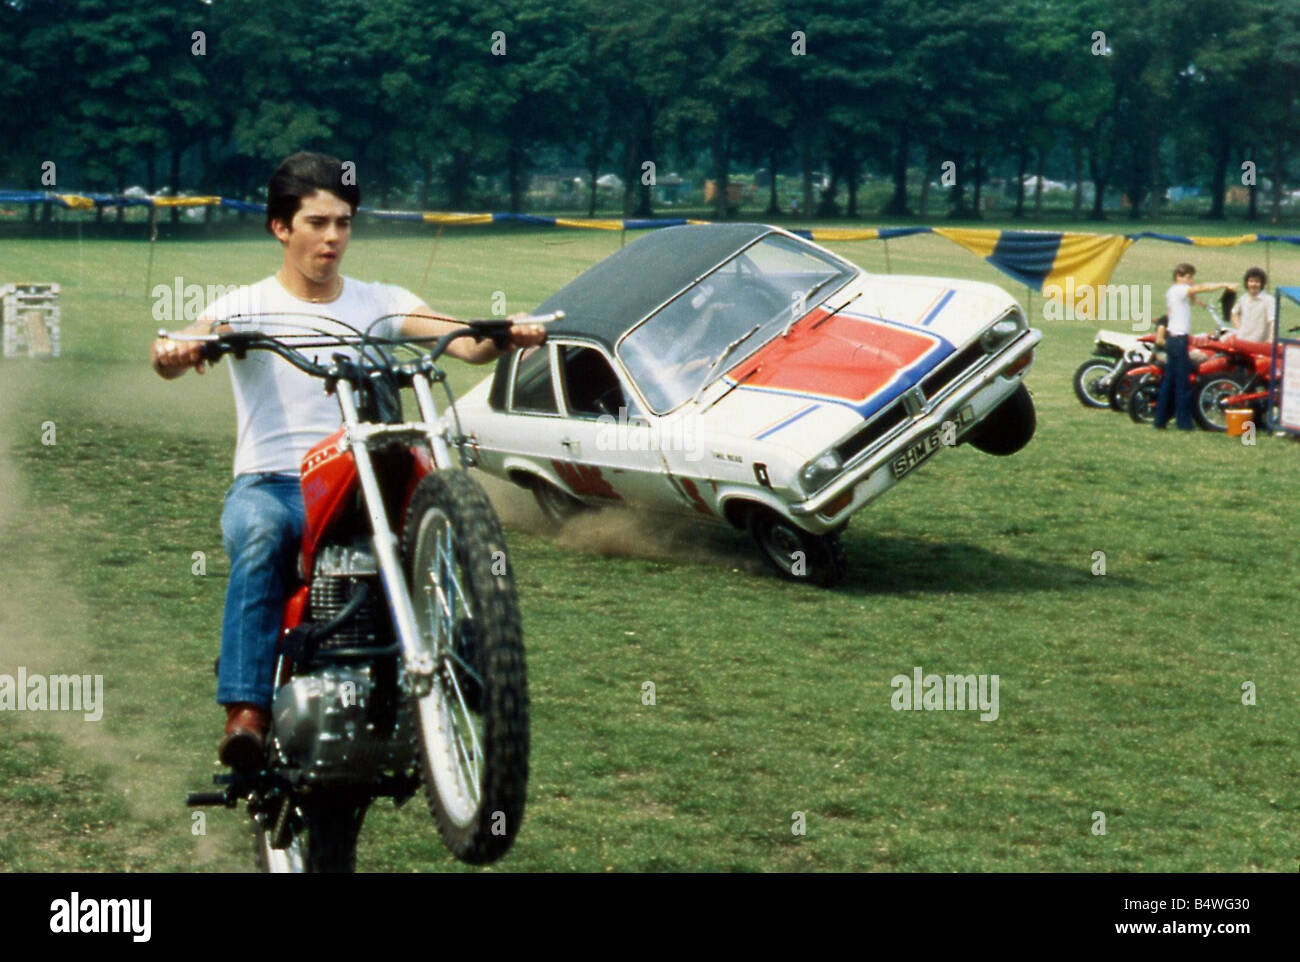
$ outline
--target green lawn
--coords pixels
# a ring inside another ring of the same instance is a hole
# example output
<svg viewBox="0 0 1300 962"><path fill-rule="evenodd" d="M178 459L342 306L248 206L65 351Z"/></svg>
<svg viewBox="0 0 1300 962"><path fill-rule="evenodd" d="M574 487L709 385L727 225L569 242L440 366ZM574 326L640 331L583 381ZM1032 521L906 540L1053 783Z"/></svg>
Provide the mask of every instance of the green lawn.
<svg viewBox="0 0 1300 962"><path fill-rule="evenodd" d="M1252 447L1219 435L1162 435L1076 402L1069 381L1100 324L1042 320L1042 297L1033 295L1030 318L1046 333L1028 382L1038 403L1039 435L1019 456L997 460L966 447L942 454L857 518L845 536L852 573L834 592L792 586L768 575L742 533L612 514L554 537L524 495L494 485L514 553L528 648L534 745L527 817L514 849L494 870L1294 871L1299 857L1295 573L1299 560L1291 495L1300 444L1264 436ZM220 721L212 675L227 568L217 526L233 450L233 408L225 370L166 384L144 362L155 321L145 287L147 244L67 240L0 242L0 279L63 283L63 357L56 361L0 360L0 672L103 674L107 693L101 722L61 713L0 713L0 868L14 870L214 871L252 868L243 812L209 811L199 827L182 796L210 782ZM619 245L618 233L446 229L424 283L433 237L354 238L346 273L422 289L430 304L464 316L488 314L498 291L511 311L528 308ZM259 280L278 266L278 248L267 239L159 242L151 283L229 284ZM455 870L418 798L399 811L379 802L362 831L359 868L389 871ZM1151 285L1157 313L1173 262L1191 258L1202 280L1238 280L1264 247L1196 248L1143 240L1127 253L1112 282ZM893 711L891 678L925 672L998 674L1001 714ZM950 242L928 235L889 242L891 271L989 279L1025 299L1026 292ZM1275 244L1268 257L1274 282L1300 279L1300 250ZM879 242L830 245L869 270L886 269ZM1172 232L1241 234L1243 225L1179 225ZM453 383L463 389L484 373L453 361ZM656 705L641 704L643 682L655 682ZM1106 813L1106 835L1093 835L1093 812ZM1106 575L1093 575L1095 551L1106 552ZM1254 706L1242 705L1243 682L1258 691ZM41 444L46 422L55 422L56 444ZM804 813L806 835L792 835L794 813Z"/></svg>

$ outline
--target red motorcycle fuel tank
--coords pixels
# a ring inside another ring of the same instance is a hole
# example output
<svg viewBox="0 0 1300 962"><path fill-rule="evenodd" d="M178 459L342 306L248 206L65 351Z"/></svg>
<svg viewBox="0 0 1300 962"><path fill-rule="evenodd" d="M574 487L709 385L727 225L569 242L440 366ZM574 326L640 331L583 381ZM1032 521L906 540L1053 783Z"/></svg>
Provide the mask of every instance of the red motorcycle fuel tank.
<svg viewBox="0 0 1300 962"><path fill-rule="evenodd" d="M358 478L354 455L343 446L344 429L340 429L310 449L304 458L301 469L301 482L305 519L301 549L303 575L309 578L314 566L314 556L321 539L348 504L358 485Z"/></svg>

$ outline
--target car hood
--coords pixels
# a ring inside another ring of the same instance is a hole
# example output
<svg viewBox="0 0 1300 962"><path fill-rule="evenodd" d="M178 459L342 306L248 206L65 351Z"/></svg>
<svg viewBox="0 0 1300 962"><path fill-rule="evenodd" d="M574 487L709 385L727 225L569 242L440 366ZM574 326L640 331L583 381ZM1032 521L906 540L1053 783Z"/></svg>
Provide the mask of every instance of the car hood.
<svg viewBox="0 0 1300 962"><path fill-rule="evenodd" d="M702 430L782 444L806 458L815 455L898 398L945 360L975 340L987 326L1016 304L1012 298L995 285L938 278L871 275L859 278L795 324L786 337L776 337L730 370L701 396L696 413Z"/></svg>

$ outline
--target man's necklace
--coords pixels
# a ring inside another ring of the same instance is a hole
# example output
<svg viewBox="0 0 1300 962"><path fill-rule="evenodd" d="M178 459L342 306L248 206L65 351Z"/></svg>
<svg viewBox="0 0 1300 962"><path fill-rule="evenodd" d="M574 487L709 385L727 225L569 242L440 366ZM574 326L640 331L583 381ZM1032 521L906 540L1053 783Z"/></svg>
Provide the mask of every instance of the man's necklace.
<svg viewBox="0 0 1300 962"><path fill-rule="evenodd" d="M342 284L341 276L336 278L336 284L334 292L329 297L314 297L309 300L313 303L320 303L326 301L331 301L335 299L341 294Z"/></svg>

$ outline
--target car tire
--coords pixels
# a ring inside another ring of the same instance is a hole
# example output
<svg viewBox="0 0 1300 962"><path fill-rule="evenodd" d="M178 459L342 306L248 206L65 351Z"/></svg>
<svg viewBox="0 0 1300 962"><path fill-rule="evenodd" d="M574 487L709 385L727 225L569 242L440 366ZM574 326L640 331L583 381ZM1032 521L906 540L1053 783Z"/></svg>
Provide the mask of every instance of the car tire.
<svg viewBox="0 0 1300 962"><path fill-rule="evenodd" d="M1075 372L1073 382L1076 395L1084 406L1094 408L1104 408L1108 406L1109 381L1102 380L1108 377L1116 363L1105 358L1093 357L1081 365ZM1099 380L1104 385L1104 389L1098 384Z"/></svg>
<svg viewBox="0 0 1300 962"><path fill-rule="evenodd" d="M829 587L843 580L847 567L846 555L840 536L841 528L823 535L816 535L803 530L773 510L763 507L755 507L749 512L747 527L765 561L783 577L789 580Z"/></svg>
<svg viewBox="0 0 1300 962"><path fill-rule="evenodd" d="M984 418L975 428L968 442L980 451L997 456L1007 456L1017 452L1027 445L1034 435L1036 428L1036 414L1033 402L1026 387L1020 383L1015 392Z"/></svg>
<svg viewBox="0 0 1300 962"><path fill-rule="evenodd" d="M532 483L532 489L535 500L544 517L554 525L562 525L576 515L592 510L589 506L578 500L543 478L535 476Z"/></svg>

